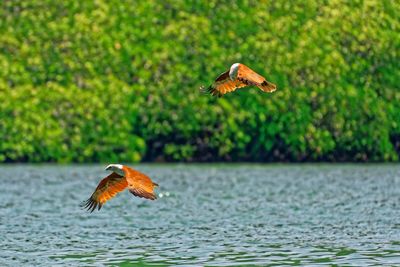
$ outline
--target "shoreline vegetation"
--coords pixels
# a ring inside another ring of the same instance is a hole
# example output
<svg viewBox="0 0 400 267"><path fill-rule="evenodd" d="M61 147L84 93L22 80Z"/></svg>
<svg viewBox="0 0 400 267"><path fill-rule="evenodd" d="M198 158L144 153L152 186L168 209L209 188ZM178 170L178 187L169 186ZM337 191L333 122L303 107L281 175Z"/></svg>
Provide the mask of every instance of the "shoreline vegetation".
<svg viewBox="0 0 400 267"><path fill-rule="evenodd" d="M400 153L400 15L400 3L395 1L304 1L296 3L281 1L260 1L237 3L229 1L138 1L122 2L114 0L56 2L51 0L6 1L0 2L0 162L220 162L322 162L398 162ZM236 62L245 63L279 87L273 94L265 94L253 86L219 98L201 94L198 89L202 85L207 86L223 71Z"/></svg>

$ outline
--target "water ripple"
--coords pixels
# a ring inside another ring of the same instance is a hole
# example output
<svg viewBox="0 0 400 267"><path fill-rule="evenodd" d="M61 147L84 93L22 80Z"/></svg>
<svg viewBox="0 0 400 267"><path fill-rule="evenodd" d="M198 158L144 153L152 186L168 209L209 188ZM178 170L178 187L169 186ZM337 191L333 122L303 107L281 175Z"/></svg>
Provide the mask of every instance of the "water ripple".
<svg viewBox="0 0 400 267"><path fill-rule="evenodd" d="M154 202L134 198L126 191L105 205L101 212L87 213L79 208L79 203L89 196L99 180L104 175L103 166L11 165L2 165L0 175L0 266L26 265L43 266L61 265L76 266L168 266L172 265L193 266L226 266L249 265L278 266L308 265L393 266L400 265L400 167L396 165L222 165L141 165L136 167L147 173L161 185L158 192L159 199Z"/></svg>

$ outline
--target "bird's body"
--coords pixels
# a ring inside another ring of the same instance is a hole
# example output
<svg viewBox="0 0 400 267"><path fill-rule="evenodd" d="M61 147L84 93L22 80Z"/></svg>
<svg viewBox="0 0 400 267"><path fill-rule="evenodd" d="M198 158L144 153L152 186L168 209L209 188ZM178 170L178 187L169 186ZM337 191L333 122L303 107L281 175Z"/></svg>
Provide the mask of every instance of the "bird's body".
<svg viewBox="0 0 400 267"><path fill-rule="evenodd" d="M135 196L152 200L156 199L156 196L154 192L154 188L159 185L155 183L146 175L127 166L119 164L111 164L106 167L106 170L111 170L112 173L100 181L96 189L89 199L83 203L84 208L86 208L92 212L98 207L99 211L103 204L107 201L112 198L118 193L122 191L127 188Z"/></svg>
<svg viewBox="0 0 400 267"><path fill-rule="evenodd" d="M265 92L274 92L276 89L276 85L267 81L264 77L260 75L245 65L240 63L234 63L230 68L230 69L219 75L212 85L207 88L208 89L200 88L204 91L209 93L214 96L221 96L225 94L236 90L236 89L251 85L256 86L260 89Z"/></svg>

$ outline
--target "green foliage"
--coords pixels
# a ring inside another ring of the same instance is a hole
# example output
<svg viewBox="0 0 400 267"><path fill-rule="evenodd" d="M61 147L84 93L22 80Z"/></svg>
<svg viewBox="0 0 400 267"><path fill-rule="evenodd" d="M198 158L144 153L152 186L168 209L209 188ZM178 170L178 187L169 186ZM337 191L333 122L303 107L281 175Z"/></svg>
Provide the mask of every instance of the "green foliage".
<svg viewBox="0 0 400 267"><path fill-rule="evenodd" d="M29 0L24 1L2 0L0 7L0 162L41 162L46 161L69 162L112 162L148 160L187 161L229 160L234 161L302 161L306 160L397 161L400 153L400 2L387 0L349 1L334 0L280 1L119 1L115 0L77 1ZM265 94L255 88L243 89L218 99L198 93L198 86L209 84L235 61L245 63L279 86L275 94Z"/></svg>

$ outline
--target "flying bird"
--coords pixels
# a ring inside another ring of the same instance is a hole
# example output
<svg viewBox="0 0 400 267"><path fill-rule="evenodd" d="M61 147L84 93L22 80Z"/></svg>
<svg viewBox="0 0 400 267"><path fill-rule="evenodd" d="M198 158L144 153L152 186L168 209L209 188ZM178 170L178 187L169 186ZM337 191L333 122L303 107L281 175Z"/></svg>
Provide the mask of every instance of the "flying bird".
<svg viewBox="0 0 400 267"><path fill-rule="evenodd" d="M212 94L211 95L220 97L225 94L234 91L239 88L247 86L256 86L263 91L271 93L276 90L276 85L268 81L262 76L257 73L245 65L240 63L234 63L228 70L218 76L212 85L207 88L201 87L201 91Z"/></svg>
<svg viewBox="0 0 400 267"><path fill-rule="evenodd" d="M159 185L153 182L148 176L127 166L119 164L110 164L105 169L113 172L109 175L101 180L91 197L81 205L92 213L97 207L99 211L104 204L104 203L126 188L135 196L152 200L157 199L153 189Z"/></svg>

